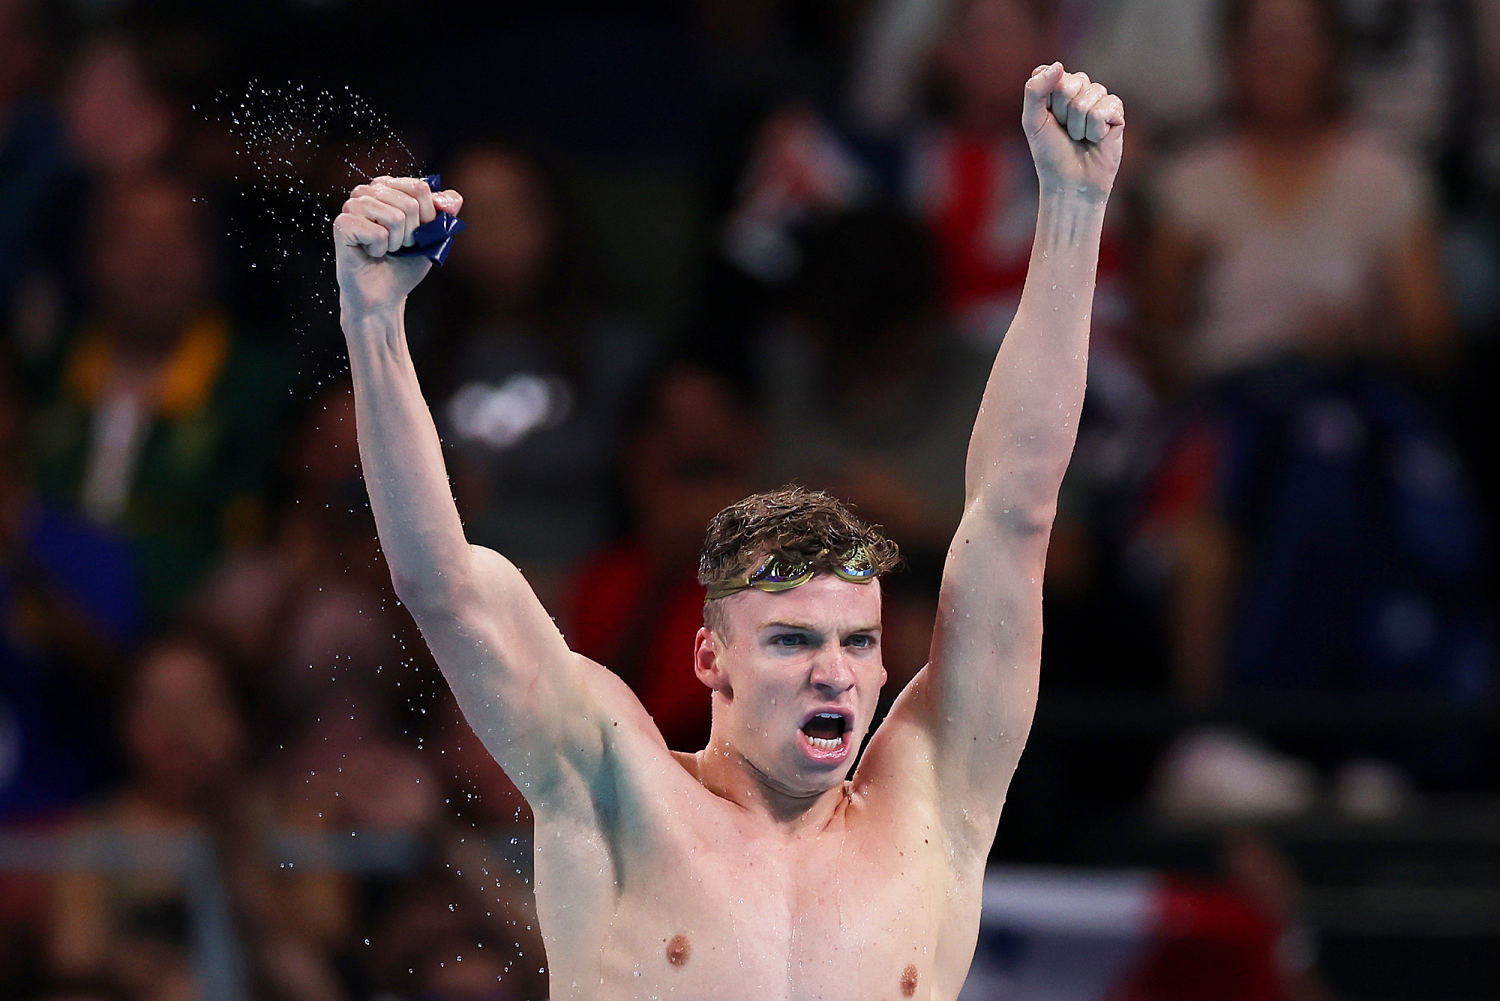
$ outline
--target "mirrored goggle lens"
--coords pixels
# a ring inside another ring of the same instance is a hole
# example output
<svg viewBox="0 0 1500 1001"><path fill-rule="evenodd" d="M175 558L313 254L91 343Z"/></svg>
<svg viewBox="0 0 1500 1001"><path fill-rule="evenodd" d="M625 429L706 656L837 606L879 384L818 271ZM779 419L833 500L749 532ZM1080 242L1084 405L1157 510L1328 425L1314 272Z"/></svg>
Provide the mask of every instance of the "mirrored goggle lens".
<svg viewBox="0 0 1500 1001"><path fill-rule="evenodd" d="M800 562L794 563L773 557L765 562L750 578L751 585L767 589L782 589L792 587L804 582L812 576L813 571L810 563Z"/></svg>
<svg viewBox="0 0 1500 1001"><path fill-rule="evenodd" d="M875 568L869 563L861 564L845 564L836 568L835 573L842 578L854 582L863 582L872 579L875 575Z"/></svg>
<svg viewBox="0 0 1500 1001"><path fill-rule="evenodd" d="M837 575L847 580L860 582L873 578L876 573L875 566L868 552L862 548L857 548L848 554L835 570Z"/></svg>

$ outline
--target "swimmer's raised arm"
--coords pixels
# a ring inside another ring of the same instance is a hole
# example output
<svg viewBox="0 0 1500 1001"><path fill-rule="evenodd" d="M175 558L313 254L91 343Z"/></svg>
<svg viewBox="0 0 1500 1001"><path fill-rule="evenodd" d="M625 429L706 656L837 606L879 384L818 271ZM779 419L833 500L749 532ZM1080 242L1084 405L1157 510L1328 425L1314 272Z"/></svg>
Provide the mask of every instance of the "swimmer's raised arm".
<svg viewBox="0 0 1500 1001"><path fill-rule="evenodd" d="M432 267L423 256L387 256L410 242L411 231L441 210L457 213L463 201L456 191L432 192L420 178L379 178L353 189L334 225L342 327L348 347L355 394L360 459L383 551L397 593L418 624L470 724L533 805L567 776L586 777L603 757L594 699L603 669L573 653L517 568L500 554L467 542L447 479L438 436L407 348L404 326L405 298Z"/></svg>
<svg viewBox="0 0 1500 1001"><path fill-rule="evenodd" d="M1121 157L1124 119L1122 102L1086 76L1055 65L1038 68L1024 88L1023 121L1040 181L1040 205L1034 244L1018 312L997 354L972 434L967 460L965 512L946 559L930 662L890 715L908 724L931 754L942 808L962 846L987 853L1007 789L1031 725L1037 698L1042 631L1042 586L1045 557L1062 477L1071 457L1084 396L1090 315L1105 207Z"/></svg>

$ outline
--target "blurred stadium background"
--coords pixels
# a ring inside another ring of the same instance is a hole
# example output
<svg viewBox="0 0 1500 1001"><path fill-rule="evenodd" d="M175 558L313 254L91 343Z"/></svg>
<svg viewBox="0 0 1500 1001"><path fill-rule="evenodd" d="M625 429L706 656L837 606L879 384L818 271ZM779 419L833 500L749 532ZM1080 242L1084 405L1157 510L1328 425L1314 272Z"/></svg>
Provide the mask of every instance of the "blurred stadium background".
<svg viewBox="0 0 1500 1001"><path fill-rule="evenodd" d="M24 1001L533 1000L548 989L530 892L525 804L473 739L388 583L359 473L326 228L346 189L369 174L438 172L465 194L468 231L410 304L411 339L470 536L520 563L573 644L626 677L677 749L702 746L709 702L687 668L702 597L692 574L705 521L727 501L793 479L833 491L891 530L911 560L887 592L889 693L921 665L979 387L1020 292L1035 214L1035 179L1016 117L1031 67L1060 57L1123 95L1132 123L1101 262L1088 401L1048 560L1042 704L992 855L984 934L965 998L1479 1000L1500 993L1500 760L1497 756L1494 389L1500 299L1500 7L1483 0L557 0L544 4L0 0L0 998Z"/></svg>

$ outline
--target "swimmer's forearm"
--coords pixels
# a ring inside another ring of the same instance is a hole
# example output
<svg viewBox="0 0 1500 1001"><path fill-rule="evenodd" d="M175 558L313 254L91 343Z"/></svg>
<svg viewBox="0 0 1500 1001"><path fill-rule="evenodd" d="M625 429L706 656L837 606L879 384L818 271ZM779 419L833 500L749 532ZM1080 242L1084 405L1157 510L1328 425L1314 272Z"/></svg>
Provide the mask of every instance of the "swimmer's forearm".
<svg viewBox="0 0 1500 1001"><path fill-rule="evenodd" d="M981 503L991 514L1030 528L1046 530L1055 514L1058 491L1074 447L1086 382L1089 330L1106 199L1043 188L1036 234L1020 305L996 357L972 435L966 470L966 498L969 508Z"/></svg>
<svg viewBox="0 0 1500 1001"><path fill-rule="evenodd" d="M403 307L393 312L364 312L346 309L341 317L353 378L360 460L383 552L398 594L408 606L441 598L468 577L472 553L466 540L446 474L436 428L420 388L406 342Z"/></svg>

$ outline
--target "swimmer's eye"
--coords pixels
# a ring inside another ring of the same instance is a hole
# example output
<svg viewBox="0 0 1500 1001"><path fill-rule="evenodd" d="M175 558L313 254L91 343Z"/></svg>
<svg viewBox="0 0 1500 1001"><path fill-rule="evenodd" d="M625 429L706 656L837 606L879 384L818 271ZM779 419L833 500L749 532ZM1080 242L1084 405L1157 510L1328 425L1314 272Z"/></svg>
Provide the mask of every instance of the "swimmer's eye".
<svg viewBox="0 0 1500 1001"><path fill-rule="evenodd" d="M875 637L869 634L856 634L847 638L845 642L849 645L864 649L870 648L876 646L876 641Z"/></svg>
<svg viewBox="0 0 1500 1001"><path fill-rule="evenodd" d="M772 645L787 647L806 645L807 638L804 634L796 633L775 634L771 639Z"/></svg>

